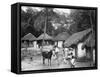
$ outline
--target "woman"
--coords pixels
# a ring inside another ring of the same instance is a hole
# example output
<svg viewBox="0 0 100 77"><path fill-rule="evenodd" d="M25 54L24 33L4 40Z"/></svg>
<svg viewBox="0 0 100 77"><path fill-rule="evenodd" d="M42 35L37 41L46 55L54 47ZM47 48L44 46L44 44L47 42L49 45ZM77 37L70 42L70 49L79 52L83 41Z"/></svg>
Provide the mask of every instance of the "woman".
<svg viewBox="0 0 100 77"><path fill-rule="evenodd" d="M55 47L55 51L56 59L58 63L59 66L59 49L56 45Z"/></svg>

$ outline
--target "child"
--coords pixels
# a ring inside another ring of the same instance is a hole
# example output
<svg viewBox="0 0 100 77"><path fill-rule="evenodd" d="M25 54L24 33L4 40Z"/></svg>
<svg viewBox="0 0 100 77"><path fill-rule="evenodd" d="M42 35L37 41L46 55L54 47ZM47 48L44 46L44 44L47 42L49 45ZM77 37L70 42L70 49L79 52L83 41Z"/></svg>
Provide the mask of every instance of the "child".
<svg viewBox="0 0 100 77"><path fill-rule="evenodd" d="M71 68L75 68L75 57L73 55L72 58L70 62L71 62Z"/></svg>

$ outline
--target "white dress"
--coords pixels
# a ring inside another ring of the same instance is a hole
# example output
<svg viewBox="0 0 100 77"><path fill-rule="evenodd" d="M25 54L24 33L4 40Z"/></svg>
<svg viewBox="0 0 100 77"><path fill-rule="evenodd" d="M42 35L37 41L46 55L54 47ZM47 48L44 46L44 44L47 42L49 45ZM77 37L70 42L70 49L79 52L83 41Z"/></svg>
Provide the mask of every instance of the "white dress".
<svg viewBox="0 0 100 77"><path fill-rule="evenodd" d="M71 60L72 65L75 65L75 59L74 58L72 59Z"/></svg>

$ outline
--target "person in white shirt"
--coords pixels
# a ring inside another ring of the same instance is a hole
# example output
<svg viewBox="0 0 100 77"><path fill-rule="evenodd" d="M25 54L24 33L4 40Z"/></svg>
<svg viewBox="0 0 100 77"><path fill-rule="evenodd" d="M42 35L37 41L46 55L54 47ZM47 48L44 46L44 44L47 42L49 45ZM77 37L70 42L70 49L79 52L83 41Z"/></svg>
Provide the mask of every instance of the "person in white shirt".
<svg viewBox="0 0 100 77"><path fill-rule="evenodd" d="M59 66L59 49L56 45L55 47L55 51L56 59L58 63Z"/></svg>
<svg viewBox="0 0 100 77"><path fill-rule="evenodd" d="M73 55L70 61L71 65L71 68L75 68L75 57Z"/></svg>
<svg viewBox="0 0 100 77"><path fill-rule="evenodd" d="M63 53L63 59L64 63L67 63L67 60L66 60L68 57L68 48L64 48Z"/></svg>

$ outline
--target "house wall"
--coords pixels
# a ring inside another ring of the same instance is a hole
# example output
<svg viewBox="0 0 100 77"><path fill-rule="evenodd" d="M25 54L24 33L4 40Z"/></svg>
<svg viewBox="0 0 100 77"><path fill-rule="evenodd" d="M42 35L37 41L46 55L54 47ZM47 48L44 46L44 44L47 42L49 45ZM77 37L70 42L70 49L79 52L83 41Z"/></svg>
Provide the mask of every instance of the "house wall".
<svg viewBox="0 0 100 77"><path fill-rule="evenodd" d="M78 50L77 49L78 53L77 51L78 54L77 55L78 57L82 57L86 56L86 51L85 47L82 51L82 47L83 43L79 43L77 46Z"/></svg>
<svg viewBox="0 0 100 77"><path fill-rule="evenodd" d="M55 42L54 44L56 47L57 43L57 42Z"/></svg>
<svg viewBox="0 0 100 77"><path fill-rule="evenodd" d="M38 48L37 41L33 41L33 44L34 48Z"/></svg>
<svg viewBox="0 0 100 77"><path fill-rule="evenodd" d="M62 47L63 43L63 41L58 41L58 47Z"/></svg>
<svg viewBox="0 0 100 77"><path fill-rule="evenodd" d="M93 63L95 63L95 49L93 49Z"/></svg>

